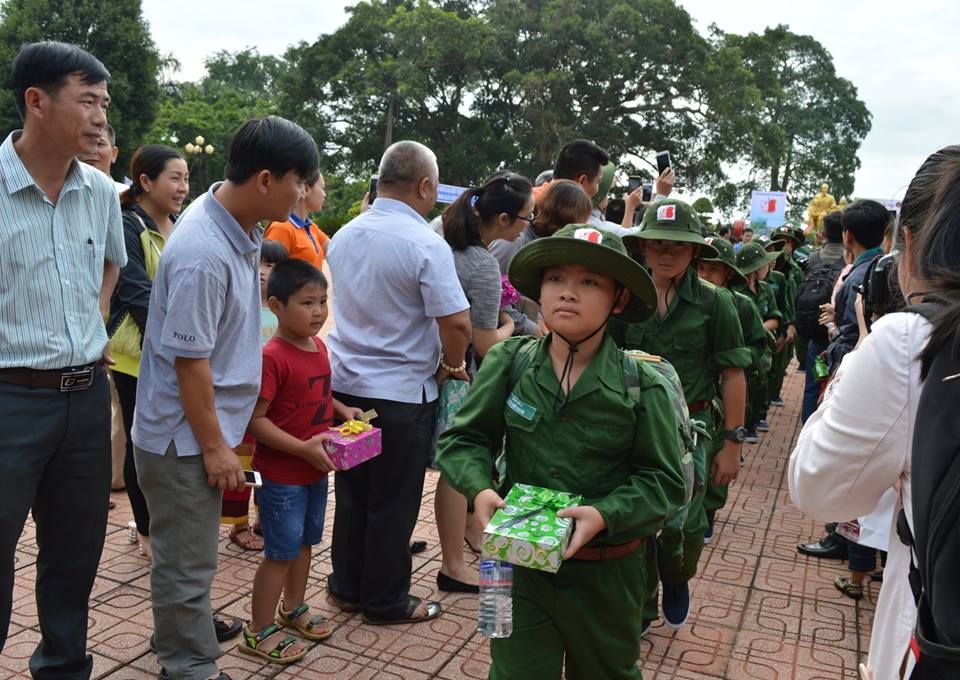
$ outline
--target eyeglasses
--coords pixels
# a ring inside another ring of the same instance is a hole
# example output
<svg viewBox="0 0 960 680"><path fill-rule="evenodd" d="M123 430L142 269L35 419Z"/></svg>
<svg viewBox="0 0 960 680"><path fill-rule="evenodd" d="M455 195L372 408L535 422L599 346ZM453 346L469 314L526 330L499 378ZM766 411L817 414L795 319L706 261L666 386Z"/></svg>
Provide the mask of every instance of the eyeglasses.
<svg viewBox="0 0 960 680"><path fill-rule="evenodd" d="M521 216L519 215L515 216L515 219L521 220L528 223L528 224L532 224L535 220L537 216L537 212L533 211L527 216Z"/></svg>

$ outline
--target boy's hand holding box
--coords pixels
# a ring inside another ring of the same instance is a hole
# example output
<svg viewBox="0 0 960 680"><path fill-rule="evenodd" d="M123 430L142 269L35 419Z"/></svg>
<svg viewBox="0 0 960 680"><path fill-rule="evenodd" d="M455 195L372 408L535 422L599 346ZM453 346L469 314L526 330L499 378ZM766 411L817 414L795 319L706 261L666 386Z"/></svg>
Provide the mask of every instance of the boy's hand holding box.
<svg viewBox="0 0 960 680"><path fill-rule="evenodd" d="M370 410L361 415L359 420L348 420L338 427L328 430L334 436L324 444L330 459L339 470L345 470L350 469L380 454L382 447L382 434L380 429L370 425L369 421L377 417L376 411Z"/></svg>
<svg viewBox="0 0 960 680"><path fill-rule="evenodd" d="M570 518L558 518L557 512L565 508L578 506L582 499L579 495L518 483L513 486L505 499L506 507L498 510L484 530L482 552L485 557L496 559L512 564L555 573L559 570L563 555L572 537L574 521Z"/></svg>

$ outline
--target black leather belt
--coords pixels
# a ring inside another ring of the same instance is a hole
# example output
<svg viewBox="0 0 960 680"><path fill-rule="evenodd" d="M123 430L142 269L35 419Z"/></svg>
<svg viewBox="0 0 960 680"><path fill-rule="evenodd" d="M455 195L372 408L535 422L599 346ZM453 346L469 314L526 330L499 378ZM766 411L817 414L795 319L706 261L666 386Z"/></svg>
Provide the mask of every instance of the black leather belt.
<svg viewBox="0 0 960 680"><path fill-rule="evenodd" d="M104 370L101 363L97 362L82 366L51 370L38 370L26 368L14 368L0 369L0 382L31 388L53 389L62 392L82 391L90 387L98 375Z"/></svg>

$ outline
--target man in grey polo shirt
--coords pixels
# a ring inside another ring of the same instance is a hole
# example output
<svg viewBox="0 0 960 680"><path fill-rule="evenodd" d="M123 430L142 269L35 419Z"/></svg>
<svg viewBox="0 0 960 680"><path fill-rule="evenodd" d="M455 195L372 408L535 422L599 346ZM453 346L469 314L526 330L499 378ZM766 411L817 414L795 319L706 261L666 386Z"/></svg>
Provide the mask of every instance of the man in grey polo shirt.
<svg viewBox="0 0 960 680"><path fill-rule="evenodd" d="M320 167L316 145L301 127L274 116L249 121L235 134L228 156L225 181L214 185L183 214L165 248L152 289L138 388L137 406L132 434L139 480L150 512L152 557L151 583L156 649L164 678L179 680L229 679L215 664L220 651L212 617L210 589L217 565L219 524L222 490L237 490L244 485L243 471L233 448L240 444L258 395L261 376L259 266L260 220L285 220L303 191L304 179Z"/></svg>
<svg viewBox="0 0 960 680"><path fill-rule="evenodd" d="M99 306L101 291L108 297L117 273L126 261L119 202L110 179L74 158L92 154L107 123L109 73L100 61L80 48L62 43L42 42L23 46L13 62L12 90L24 127L11 133L0 147L0 551L0 651L5 644L11 613L16 547L28 513L32 510L38 547L36 589L37 612L42 637L29 663L32 677L78 680L90 678L93 657L86 653L88 602L104 543L110 482L110 396L103 365L110 362L104 325Z"/></svg>
<svg viewBox="0 0 960 680"><path fill-rule="evenodd" d="M464 355L471 336L469 306L460 286L449 245L424 221L437 199L438 171L435 155L425 146L405 140L392 145L383 156L379 167L378 195L370 209L340 229L331 241L328 256L335 292L333 302L336 325L329 338L334 396L351 405L378 411L375 423L382 431L382 454L360 466L336 473L336 500L332 547L332 572L328 584L332 602L345 609L362 609L367 623L382 624L422 621L439 615L440 604L423 602L409 594L411 563L409 542L419 512L438 390L437 381L446 379L451 373L437 366L450 366L460 378L466 379Z"/></svg>

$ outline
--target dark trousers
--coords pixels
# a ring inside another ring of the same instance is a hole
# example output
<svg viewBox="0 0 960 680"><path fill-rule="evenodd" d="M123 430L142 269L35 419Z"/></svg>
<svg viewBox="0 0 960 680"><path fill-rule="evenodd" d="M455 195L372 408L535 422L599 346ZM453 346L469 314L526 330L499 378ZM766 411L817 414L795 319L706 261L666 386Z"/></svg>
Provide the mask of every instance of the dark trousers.
<svg viewBox="0 0 960 680"><path fill-rule="evenodd" d="M350 470L336 472L335 491L336 500L332 544L332 572L328 581L330 590L338 599L360 604L365 613L385 618L400 618L405 612L408 600L412 563L409 544L419 513L428 458L436 403L411 404L375 399L362 398L334 392L335 398L350 406L377 410L378 416L372 424L382 429L382 453Z"/></svg>
<svg viewBox="0 0 960 680"><path fill-rule="evenodd" d="M802 403L801 422L805 423L809 418L817 409L817 402L819 398L821 384L815 379L813 367L817 356L825 350L826 346L815 342L811 340L808 344L807 349L807 365L808 369L805 374L805 383Z"/></svg>
<svg viewBox="0 0 960 680"><path fill-rule="evenodd" d="M144 536L149 536L149 528L150 518L146 501L138 481L137 471L133 451L133 443L131 433L134 417L136 402L137 378L123 373L113 372L113 378L122 412L123 424L126 437L126 449L123 473L126 490L131 506L138 532Z"/></svg>
<svg viewBox="0 0 960 680"><path fill-rule="evenodd" d="M28 512L32 508L38 547L36 586L36 601L42 638L30 659L30 671L35 679L86 680L92 672L92 656L86 653L88 614L88 602L104 544L111 477L110 393L106 375L99 375L87 390L66 393L44 388L33 389L0 382L0 559L0 651L5 643L11 615L15 552Z"/></svg>

